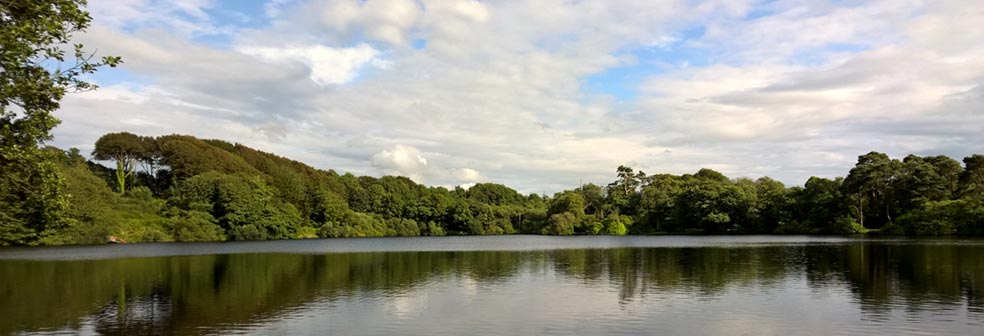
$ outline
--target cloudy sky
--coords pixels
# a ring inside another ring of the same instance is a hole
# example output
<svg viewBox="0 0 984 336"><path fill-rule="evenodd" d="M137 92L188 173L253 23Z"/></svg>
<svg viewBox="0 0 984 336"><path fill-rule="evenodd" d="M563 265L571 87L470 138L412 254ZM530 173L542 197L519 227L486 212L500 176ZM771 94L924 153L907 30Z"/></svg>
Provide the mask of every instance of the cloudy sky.
<svg viewBox="0 0 984 336"><path fill-rule="evenodd" d="M859 155L875 149L893 156L946 154L958 159L984 149L984 11L979 0L770 0L482 1L466 0L216 1L204 0L89 0L94 25L76 38L99 53L123 56L123 67L103 70L90 79L102 86L98 91L68 95L57 115L62 121L52 145L89 150L100 135L114 130L153 135L178 133L231 141L299 160L319 168L369 175L399 174L429 185L455 186L479 182L504 183L524 192L551 193L586 182L608 183L618 165L627 164L649 173L688 173L707 166L733 177L771 176L793 186L812 176L844 176Z"/></svg>

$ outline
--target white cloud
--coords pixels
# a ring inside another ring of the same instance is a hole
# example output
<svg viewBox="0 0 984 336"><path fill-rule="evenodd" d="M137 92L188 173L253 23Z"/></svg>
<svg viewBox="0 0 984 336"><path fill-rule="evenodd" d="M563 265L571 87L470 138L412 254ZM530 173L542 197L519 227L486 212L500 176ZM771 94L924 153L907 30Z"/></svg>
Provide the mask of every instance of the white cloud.
<svg viewBox="0 0 984 336"><path fill-rule="evenodd" d="M429 183L453 186L460 185L471 185L488 179L477 170L470 168L444 168L431 164L421 151L415 147L397 144L372 155L371 160L372 165L380 174L406 176L420 183Z"/></svg>
<svg viewBox="0 0 984 336"><path fill-rule="evenodd" d="M264 13L267 17L274 18L278 17L283 13L283 8L289 5L295 1L293 0L271 0L264 5Z"/></svg>
<svg viewBox="0 0 984 336"><path fill-rule="evenodd" d="M366 44L360 44L350 48L334 48L323 46L293 47L264 47L244 46L236 48L239 52L256 57L264 61L277 63L294 62L300 62L311 69L310 78L319 85L342 84L352 81L357 75L359 69L368 64L383 68L389 67L389 63L378 59L379 51Z"/></svg>
<svg viewBox="0 0 984 336"><path fill-rule="evenodd" d="M358 38L362 36L396 45L407 45L409 32L421 14L421 9L415 0L383 0L373 1L343 0L322 3L318 2L300 7L305 11L319 14L318 21L322 28L326 28L340 38Z"/></svg>
<svg viewBox="0 0 984 336"><path fill-rule="evenodd" d="M87 9L92 14L94 24L118 29L165 28L171 32L185 36L204 35L232 34L232 27L216 24L210 17L207 10L217 7L215 1L206 0L99 0L89 1Z"/></svg>
<svg viewBox="0 0 984 336"><path fill-rule="evenodd" d="M413 147L397 145L389 149L383 150L373 155L371 160L372 164L384 174L406 176L421 183L425 173L428 168L427 161L422 155L420 151Z"/></svg>
<svg viewBox="0 0 984 336"><path fill-rule="evenodd" d="M85 100L99 100L115 102L132 103L140 104L146 102L149 98L145 91L145 87L129 84L115 84L107 86L99 87L97 90L80 94L76 93L69 96Z"/></svg>
<svg viewBox="0 0 984 336"><path fill-rule="evenodd" d="M227 27L208 16L219 4L193 1L184 6L163 8L157 1L93 2L94 25L82 38L86 45L124 57L126 71L139 75L137 83L106 82L102 91L69 96L58 114L65 122L56 131L56 145L89 147L102 132L124 130L152 134L184 133L239 142L318 166L362 174L401 174L435 186L496 181L526 192L552 192L584 182L607 183L618 165L630 163L650 173L684 173L711 166L733 176L771 175L789 184L802 183L809 175L844 175L858 155L876 149L893 155L945 153L959 158L983 140L979 109L984 78L983 9L973 1L878 0L844 3L821 1L605 1L367 1L277 1L264 8L272 23L255 28ZM626 86L639 89L637 98L624 101L588 89L587 77L624 64L654 75ZM195 42L195 36L216 33L232 35L232 48Z"/></svg>
<svg viewBox="0 0 984 336"><path fill-rule="evenodd" d="M476 170L469 168L460 168L452 171L452 175L457 179L461 181L466 181L473 182L482 180L483 176Z"/></svg>

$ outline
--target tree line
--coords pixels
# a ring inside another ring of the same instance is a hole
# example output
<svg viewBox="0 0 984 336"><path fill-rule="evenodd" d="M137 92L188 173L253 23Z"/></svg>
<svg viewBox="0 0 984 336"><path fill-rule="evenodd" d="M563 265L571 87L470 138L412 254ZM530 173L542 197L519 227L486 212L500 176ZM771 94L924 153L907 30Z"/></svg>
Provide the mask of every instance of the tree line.
<svg viewBox="0 0 984 336"><path fill-rule="evenodd" d="M984 235L984 155L973 155L960 162L945 156L908 156L900 161L876 152L862 155L844 179L812 177L802 186L788 187L769 177L732 179L710 168L683 175L661 174L649 175L625 166L617 167L613 181L605 186L587 184L551 195L523 194L502 184L482 183L466 188L427 187L402 176L369 177L315 169L308 165L238 144L183 135L149 137L123 132L100 136L89 159L76 149L65 151L48 146L43 152L55 164L67 202L65 209L39 221L56 222L30 223L16 231L30 234L12 235L0 233L4 245L102 243L110 234L132 242L250 240L339 237L525 234L572 235L612 235L678 233L705 234L850 234L872 232L913 235ZM113 162L114 169L93 160Z"/></svg>

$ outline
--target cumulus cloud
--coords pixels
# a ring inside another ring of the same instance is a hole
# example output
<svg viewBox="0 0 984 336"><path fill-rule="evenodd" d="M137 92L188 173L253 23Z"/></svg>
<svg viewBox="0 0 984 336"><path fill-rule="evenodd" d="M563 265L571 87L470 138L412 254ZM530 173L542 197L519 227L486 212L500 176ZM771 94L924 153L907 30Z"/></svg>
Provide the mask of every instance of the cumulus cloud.
<svg viewBox="0 0 984 336"><path fill-rule="evenodd" d="M389 149L383 150L373 155L371 161L374 167L375 167L385 174L406 176L417 181L421 181L425 172L428 168L427 161L416 148L401 145L397 145Z"/></svg>
<svg viewBox="0 0 984 336"><path fill-rule="evenodd" d="M385 63L376 58L381 52L364 43L350 48L334 48L323 46L293 47L256 47L244 46L236 48L239 52L257 57L262 60L276 63L299 62L309 67L311 71L310 78L320 85L343 84L353 80L357 75L360 68L367 64L374 64L381 67L385 67Z"/></svg>
<svg viewBox="0 0 984 336"><path fill-rule="evenodd" d="M380 174L406 176L417 182L451 187L458 186L468 187L486 179L479 171L471 168L443 168L438 165L429 164L423 153L418 149L410 146L398 144L371 155L371 164Z"/></svg>
<svg viewBox="0 0 984 336"><path fill-rule="evenodd" d="M707 166L733 176L771 176L798 185L811 175L844 175L859 155L875 149L892 155L944 153L959 158L979 149L984 71L984 33L984 10L973 1L874 0L848 3L823 1L717 1L639 0L574 2L562 0L481 2L472 0L274 1L263 7L263 24L239 25L214 14L228 9L209 1L188 1L167 9L155 0L93 3L94 26L79 40L104 52L124 56L126 77L100 77L101 91L68 96L57 115L65 121L56 131L55 145L88 148L102 132L124 130L149 134L185 133L239 142L325 168L361 174L400 174L434 186L485 182L504 183L525 192L550 193L585 182L608 183L619 164L631 164L650 173L688 173ZM597 83L596 76L630 70L638 76L621 83ZM635 93L628 99L615 99L606 87L622 85ZM219 45L199 37L213 33L229 37Z"/></svg>
<svg viewBox="0 0 984 336"><path fill-rule="evenodd" d="M462 181L473 182L481 181L484 177L476 170L469 168L458 168L460 169L455 169L451 171L452 176L458 180Z"/></svg>

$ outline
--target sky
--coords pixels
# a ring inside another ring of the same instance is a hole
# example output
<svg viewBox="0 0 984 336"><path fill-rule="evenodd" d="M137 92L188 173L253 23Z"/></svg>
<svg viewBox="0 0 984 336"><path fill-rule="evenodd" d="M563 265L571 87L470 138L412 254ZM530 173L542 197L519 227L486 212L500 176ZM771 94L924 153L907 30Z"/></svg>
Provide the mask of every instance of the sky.
<svg viewBox="0 0 984 336"><path fill-rule="evenodd" d="M371 0L310 1L300 0L88 0L93 25L74 39L102 55L122 55L123 66L103 69L88 78L100 86L98 91L68 94L56 115L64 122L54 130L52 145L89 151L102 133L124 131L145 135L186 134L235 142L326 169L363 175L403 175L426 185L454 187L488 182L505 184L525 193L553 193L589 182L604 185L615 179L615 168L624 164L648 173L690 174L705 166L735 178L769 176L793 187L811 176L844 176L862 154L875 150L900 159L908 154L950 156L957 159L984 151L984 11L979 0L710 0L577 1Z"/></svg>

